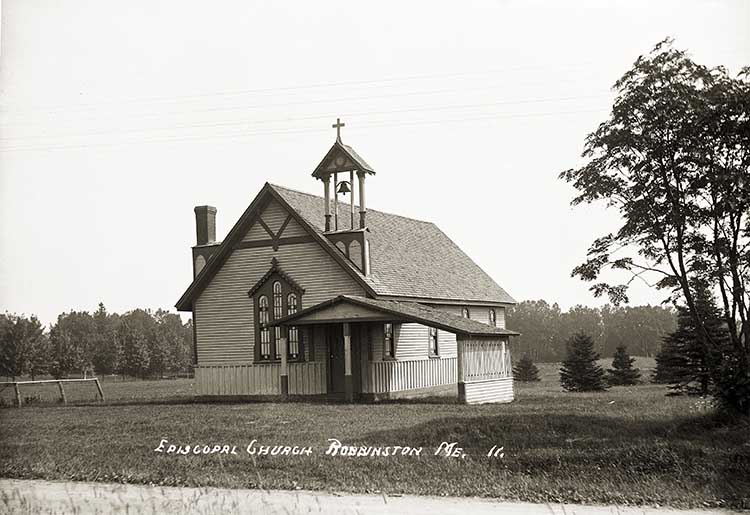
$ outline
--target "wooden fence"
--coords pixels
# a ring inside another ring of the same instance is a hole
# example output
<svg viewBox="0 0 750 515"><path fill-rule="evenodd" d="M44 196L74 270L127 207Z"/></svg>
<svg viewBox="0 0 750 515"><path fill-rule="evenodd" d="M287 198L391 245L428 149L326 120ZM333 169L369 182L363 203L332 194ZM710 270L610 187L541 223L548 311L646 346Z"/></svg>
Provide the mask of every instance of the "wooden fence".
<svg viewBox="0 0 750 515"><path fill-rule="evenodd" d="M94 382L96 386L100 400L104 402L104 394L98 378L88 378L86 379L70 379L48 380L24 381L4 382L0 382L0 386L6 387L13 386L15 393L16 405L19 409L22 405L22 400L20 392L20 386L28 385L57 384L60 392L60 401L64 404L68 403L64 388L64 383L69 383Z"/></svg>

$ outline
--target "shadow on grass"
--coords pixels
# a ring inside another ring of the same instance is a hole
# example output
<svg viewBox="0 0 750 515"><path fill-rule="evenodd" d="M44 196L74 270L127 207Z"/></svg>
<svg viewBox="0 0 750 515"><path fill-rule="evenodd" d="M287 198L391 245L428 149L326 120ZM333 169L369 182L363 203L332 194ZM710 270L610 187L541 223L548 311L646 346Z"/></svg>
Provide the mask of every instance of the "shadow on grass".
<svg viewBox="0 0 750 515"><path fill-rule="evenodd" d="M731 421L715 416L684 417L667 419L631 420L615 417L552 413L548 414L509 413L470 417L445 417L409 427L372 432L363 436L360 445L380 445L386 441L434 451L441 442L456 442L468 455L484 461L492 469L499 467L510 474L569 478L583 489L612 488L612 484L601 480L617 473L634 484L623 484L620 488L630 488L638 485L646 490L650 481L682 487L689 485L712 498L711 506L750 507L750 424L746 421ZM487 453L493 446L503 447L508 458L501 460L486 460Z"/></svg>

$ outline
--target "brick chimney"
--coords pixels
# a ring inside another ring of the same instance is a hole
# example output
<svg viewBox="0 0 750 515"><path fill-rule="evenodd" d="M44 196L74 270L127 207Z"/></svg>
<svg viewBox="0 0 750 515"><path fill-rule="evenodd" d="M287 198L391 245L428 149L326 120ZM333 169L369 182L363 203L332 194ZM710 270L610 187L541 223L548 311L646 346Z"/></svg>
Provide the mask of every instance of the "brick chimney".
<svg viewBox="0 0 750 515"><path fill-rule="evenodd" d="M215 224L217 208L210 206L196 206L194 210L196 217L196 224L197 246L215 243L216 239L216 222Z"/></svg>

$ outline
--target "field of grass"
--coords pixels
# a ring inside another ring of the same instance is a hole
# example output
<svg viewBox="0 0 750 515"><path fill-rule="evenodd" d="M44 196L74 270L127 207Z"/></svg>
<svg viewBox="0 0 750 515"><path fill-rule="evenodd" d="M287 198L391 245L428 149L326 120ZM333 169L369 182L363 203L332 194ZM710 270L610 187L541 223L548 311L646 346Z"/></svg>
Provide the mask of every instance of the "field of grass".
<svg viewBox="0 0 750 515"><path fill-rule="evenodd" d="M518 385L516 402L506 405L467 406L436 400L358 405L307 403L190 403L190 380L105 384L106 404L92 402L64 407L52 405L0 409L0 477L120 482L167 485L243 488L312 489L366 493L484 496L526 501L750 508L750 424L720 422L699 398L665 397L666 387L646 384L633 387L618 387L602 393L575 394L562 392L557 381L557 365L541 365L542 382ZM346 457L324 455L329 437L348 445L424 447L420 456ZM171 455L153 452L163 437L174 443L194 445L237 445L237 455ZM263 445L312 446L312 456L250 456L244 448L255 438ZM459 443L466 455L463 459L432 455L442 441ZM494 446L504 446L504 457L487 458L486 453Z"/></svg>

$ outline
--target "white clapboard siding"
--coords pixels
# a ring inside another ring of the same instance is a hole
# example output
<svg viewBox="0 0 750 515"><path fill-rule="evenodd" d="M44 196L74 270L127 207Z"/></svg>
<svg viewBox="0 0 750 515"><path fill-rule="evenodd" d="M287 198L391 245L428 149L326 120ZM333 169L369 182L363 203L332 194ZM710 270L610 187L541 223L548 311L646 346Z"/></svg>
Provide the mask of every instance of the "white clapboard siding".
<svg viewBox="0 0 750 515"><path fill-rule="evenodd" d="M262 211L261 216L264 222L275 235L279 230L287 218L289 214L277 201L274 200L269 202L268 206Z"/></svg>
<svg viewBox="0 0 750 515"><path fill-rule="evenodd" d="M404 361L379 361L368 363L368 381L370 393L383 393L430 387L451 384L455 384L457 380L456 361L455 357L446 359L431 359Z"/></svg>
<svg viewBox="0 0 750 515"><path fill-rule="evenodd" d="M254 310L247 292L271 268L271 259L275 256L281 268L306 290L301 299L300 309L319 303L341 294L364 295L363 289L317 243L282 245L276 252L270 247L251 248L234 250L218 272L196 300L194 313L196 324L198 365L253 361L254 336Z"/></svg>
<svg viewBox="0 0 750 515"><path fill-rule="evenodd" d="M254 222L244 236L242 241L252 241L267 240L271 238L271 235L264 229L260 223Z"/></svg>
<svg viewBox="0 0 750 515"><path fill-rule="evenodd" d="M210 365L196 366L195 371L196 392L197 396L235 396L280 395L280 365L276 364L255 365L251 364L238 365ZM293 395L313 395L326 393L326 371L324 362L311 362L307 363L289 363L289 393Z"/></svg>
<svg viewBox="0 0 750 515"><path fill-rule="evenodd" d="M400 361L423 359L428 359L428 327L417 323L404 323L396 326L396 359Z"/></svg>
<svg viewBox="0 0 750 515"><path fill-rule="evenodd" d="M511 378L485 380L465 383L465 392L466 398L465 402L469 404L500 403L510 402L514 400L514 394L513 379Z"/></svg>
<svg viewBox="0 0 750 515"><path fill-rule="evenodd" d="M467 306L469 309L471 319L482 323L489 324L489 309L492 308L496 310L496 323L498 328L505 328L505 307L481 306ZM432 307L440 309L458 316L462 316L462 308L465 306L458 305L437 305Z"/></svg>
<svg viewBox="0 0 750 515"><path fill-rule="evenodd" d="M275 201L271 201L261 214L261 217L263 221L275 235L283 224L287 217L287 213L281 205ZM259 222L255 222L248 230L241 241L250 241L267 240L272 237ZM307 234L304 228L292 218L289 222L280 236L285 238L292 237L303 236Z"/></svg>

